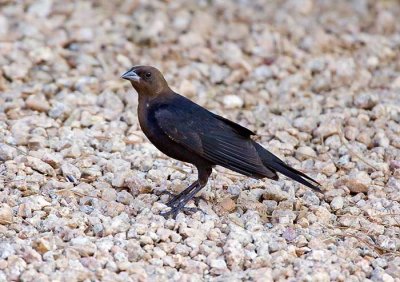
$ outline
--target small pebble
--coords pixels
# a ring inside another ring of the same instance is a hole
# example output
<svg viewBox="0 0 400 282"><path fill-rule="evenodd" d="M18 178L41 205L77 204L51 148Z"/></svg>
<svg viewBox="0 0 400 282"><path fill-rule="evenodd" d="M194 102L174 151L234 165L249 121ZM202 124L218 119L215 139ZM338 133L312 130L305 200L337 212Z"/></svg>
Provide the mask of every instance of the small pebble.
<svg viewBox="0 0 400 282"><path fill-rule="evenodd" d="M223 103L224 105L227 109L240 108L242 107L244 103L242 99L238 96L232 95L228 95L223 98Z"/></svg>
<svg viewBox="0 0 400 282"><path fill-rule="evenodd" d="M13 221L13 214L12 210L10 206L6 204L0 204L0 224L6 224L4 225L11 224Z"/></svg>

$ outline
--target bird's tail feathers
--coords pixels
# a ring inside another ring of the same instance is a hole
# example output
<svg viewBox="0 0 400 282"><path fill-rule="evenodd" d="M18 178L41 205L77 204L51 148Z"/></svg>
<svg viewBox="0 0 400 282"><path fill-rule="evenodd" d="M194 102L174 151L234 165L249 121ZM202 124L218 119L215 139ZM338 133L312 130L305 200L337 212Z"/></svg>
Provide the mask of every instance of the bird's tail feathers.
<svg viewBox="0 0 400 282"><path fill-rule="evenodd" d="M318 186L322 186L316 181L302 172L299 171L289 166L277 157L268 151L260 145L258 143L254 142L257 150L265 166L286 176L312 189L318 192L323 193Z"/></svg>
<svg viewBox="0 0 400 282"><path fill-rule="evenodd" d="M318 192L322 193L322 192L319 187L320 186L321 186L318 182L313 179L305 174L289 166L283 162L278 159L278 161L273 160L273 161L268 163L268 166L273 169L294 180Z"/></svg>

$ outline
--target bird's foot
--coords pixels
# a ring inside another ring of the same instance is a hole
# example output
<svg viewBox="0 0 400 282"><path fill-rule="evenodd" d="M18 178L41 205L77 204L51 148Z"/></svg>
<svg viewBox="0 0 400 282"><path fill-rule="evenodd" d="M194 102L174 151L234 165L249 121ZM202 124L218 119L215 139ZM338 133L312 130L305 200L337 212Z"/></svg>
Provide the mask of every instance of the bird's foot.
<svg viewBox="0 0 400 282"><path fill-rule="evenodd" d="M173 193L168 191L169 190L164 190L162 191L156 191L156 193L155 194L160 197L160 196L167 195L170 197L174 197L177 195Z"/></svg>
<svg viewBox="0 0 400 282"><path fill-rule="evenodd" d="M197 206L199 201L199 200L205 198L197 197L193 197L205 186L196 181L183 191L177 195L175 195L167 191L160 192L163 194L167 194L174 197L168 201L167 205L170 209L169 211L161 213L167 219L170 215L175 219L177 215L180 211L192 213L196 212L200 210L204 213L201 209L197 208L189 208L184 206L192 199L193 199Z"/></svg>
<svg viewBox="0 0 400 282"><path fill-rule="evenodd" d="M172 208L173 208L176 202L178 202L178 196L181 194L175 194L166 190L164 190L157 193L157 196L167 195L169 196L169 200L166 205ZM206 201L206 199L202 196L199 196L191 198L194 202L196 206L199 204L200 200Z"/></svg>
<svg viewBox="0 0 400 282"><path fill-rule="evenodd" d="M167 219L168 219L171 215L173 219L175 219L179 212L183 212L186 214L193 214L199 211L205 214L205 213L202 209L195 207L182 207L176 206L178 207L173 207L168 211L160 213L163 217Z"/></svg>

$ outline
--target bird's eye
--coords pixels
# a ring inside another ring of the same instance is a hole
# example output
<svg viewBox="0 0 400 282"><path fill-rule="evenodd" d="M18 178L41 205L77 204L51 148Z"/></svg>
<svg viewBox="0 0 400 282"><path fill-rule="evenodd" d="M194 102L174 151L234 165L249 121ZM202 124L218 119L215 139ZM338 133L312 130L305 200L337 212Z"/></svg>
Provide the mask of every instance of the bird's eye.
<svg viewBox="0 0 400 282"><path fill-rule="evenodd" d="M145 75L146 78L150 78L151 77L151 73L149 72L148 71Z"/></svg>

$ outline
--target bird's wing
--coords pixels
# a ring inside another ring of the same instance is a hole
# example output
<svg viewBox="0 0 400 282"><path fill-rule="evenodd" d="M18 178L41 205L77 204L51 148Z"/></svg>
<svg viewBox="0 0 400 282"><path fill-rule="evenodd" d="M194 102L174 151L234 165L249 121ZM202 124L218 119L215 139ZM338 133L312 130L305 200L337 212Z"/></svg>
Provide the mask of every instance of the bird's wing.
<svg viewBox="0 0 400 282"><path fill-rule="evenodd" d="M212 116L222 121L227 125L231 127L237 133L243 136L244 137L249 137L256 134L252 131L232 121L221 116L215 114L211 114L214 115Z"/></svg>
<svg viewBox="0 0 400 282"><path fill-rule="evenodd" d="M220 165L248 176L259 177L276 177L275 173L264 166L249 136L255 133L235 123L214 114L192 102L185 102L180 101L179 103L170 103L157 107L154 113L155 118L160 128L174 141L182 145L190 151L199 155L213 163Z"/></svg>

